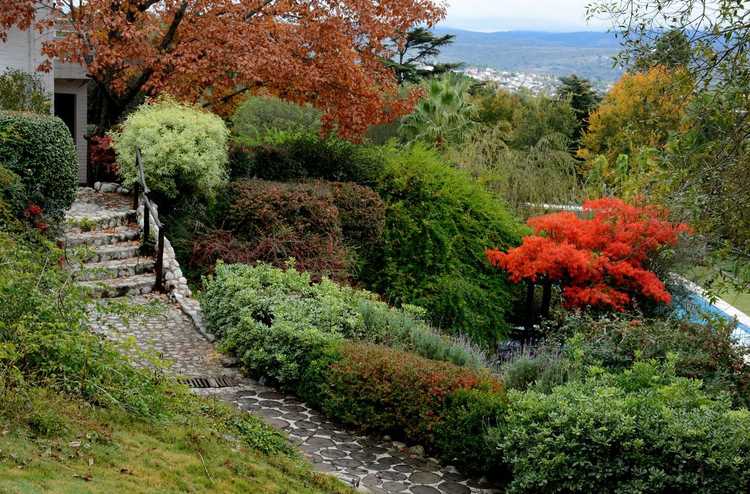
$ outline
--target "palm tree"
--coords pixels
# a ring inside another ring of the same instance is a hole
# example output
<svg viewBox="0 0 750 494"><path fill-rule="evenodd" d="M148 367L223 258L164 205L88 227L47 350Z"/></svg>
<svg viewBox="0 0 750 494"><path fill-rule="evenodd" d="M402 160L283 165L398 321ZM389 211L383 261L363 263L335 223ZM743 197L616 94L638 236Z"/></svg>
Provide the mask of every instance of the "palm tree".
<svg viewBox="0 0 750 494"><path fill-rule="evenodd" d="M404 119L400 131L405 139L410 142L419 141L441 148L449 144L462 142L468 135L474 124L472 120L473 108L466 98L470 84L469 79L452 74L447 74L442 77L430 80L426 84L426 95L417 105L413 113Z"/></svg>

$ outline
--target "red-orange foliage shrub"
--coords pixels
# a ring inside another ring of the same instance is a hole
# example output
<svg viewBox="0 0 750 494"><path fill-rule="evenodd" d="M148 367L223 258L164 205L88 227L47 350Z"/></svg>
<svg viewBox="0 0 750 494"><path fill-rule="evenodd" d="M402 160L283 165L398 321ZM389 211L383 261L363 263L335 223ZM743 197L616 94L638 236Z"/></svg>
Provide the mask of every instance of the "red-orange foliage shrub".
<svg viewBox="0 0 750 494"><path fill-rule="evenodd" d="M282 268L292 256L296 261L296 269L310 273L317 279L324 275L339 281L349 280L353 254L348 247L363 248L377 242L382 233L385 220L385 207L378 194L370 188L351 183L325 182L284 183L259 180L242 180L232 183L229 192L229 205L219 218L224 226L196 237L192 244L191 267L203 271L212 267L219 258L229 263L253 264L263 262Z"/></svg>
<svg viewBox="0 0 750 494"><path fill-rule="evenodd" d="M430 448L433 444L435 428L442 420L449 395L459 390L482 389L502 394L502 384L489 375L449 363L431 360L413 354L382 346L350 342L342 345L338 350L338 356L318 378L324 382L309 382L309 373L307 386L321 391L315 400L324 411L348 424L354 425L365 430L389 434L416 442Z"/></svg>
<svg viewBox="0 0 750 494"><path fill-rule="evenodd" d="M486 255L491 264L508 271L511 281L518 282L525 280L534 283L545 280L561 284L564 302L567 307L600 307L623 311L636 298L641 297L663 303L671 303L671 297L661 280L647 268L647 262L664 247L676 245L681 233L690 231L686 225L669 223L667 210L654 206L639 207L627 204L621 200L608 198L584 202L584 209L589 217L581 217L568 211L531 218L528 223L535 233L524 238L522 245L505 253L495 249L486 251Z"/></svg>

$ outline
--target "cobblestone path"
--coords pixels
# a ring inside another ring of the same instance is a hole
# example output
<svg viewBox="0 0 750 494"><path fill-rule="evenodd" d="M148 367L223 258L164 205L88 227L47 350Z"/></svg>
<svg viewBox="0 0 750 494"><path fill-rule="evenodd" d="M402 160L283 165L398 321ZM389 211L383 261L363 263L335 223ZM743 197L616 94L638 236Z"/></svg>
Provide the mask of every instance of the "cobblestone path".
<svg viewBox="0 0 750 494"><path fill-rule="evenodd" d="M198 394L216 397L263 418L271 425L286 432L289 438L303 453L317 470L333 474L361 491L375 494L388 493L433 494L461 494L498 492L489 486L467 479L450 466L442 466L435 460L414 452L401 443L357 435L332 422L294 397L285 395L252 379L241 376L235 368L229 367L231 361L217 352L214 348L196 329L193 323L170 298L162 294L128 294L127 302L148 306L149 310L127 318L91 311L92 330L115 341L133 340L139 350L155 355L172 366L167 370L181 377L212 379L214 383L226 378L233 383L229 386L192 389ZM78 217L90 214L107 218L107 213L93 211L94 206L76 204L73 209Z"/></svg>

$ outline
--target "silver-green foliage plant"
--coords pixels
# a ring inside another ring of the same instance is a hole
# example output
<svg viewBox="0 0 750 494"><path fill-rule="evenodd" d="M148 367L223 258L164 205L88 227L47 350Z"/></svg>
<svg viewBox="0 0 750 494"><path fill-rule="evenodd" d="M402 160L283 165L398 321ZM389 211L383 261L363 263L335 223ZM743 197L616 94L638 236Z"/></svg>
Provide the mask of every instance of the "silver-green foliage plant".
<svg viewBox="0 0 750 494"><path fill-rule="evenodd" d="M377 300L377 296L369 292L339 285L325 278L318 283L313 283L309 274L297 272L291 264L284 270L261 264L254 266L218 263L214 275L205 280L205 290L202 302L209 330L221 339L224 349L237 355L245 367L255 374L266 376L283 385L290 386L296 383L310 362L321 355L331 344L346 339L384 344L416 353L424 357L477 368L485 366L488 357L469 346L438 333L422 320L418 309L411 307L397 309Z"/></svg>
<svg viewBox="0 0 750 494"><path fill-rule="evenodd" d="M228 143L229 132L221 117L193 106L181 104L168 97L142 106L127 117L120 130L112 133L118 163L125 186L134 186L138 176L135 160L136 150L141 149L147 186L168 198L175 198L179 195L198 195L209 199L214 197L217 190L227 181Z"/></svg>
<svg viewBox="0 0 750 494"><path fill-rule="evenodd" d="M420 141L431 146L442 148L448 145L461 143L469 134L473 126L472 117L474 110L468 98L469 80L453 74L447 74L440 78L433 79L426 83L425 97L421 99L412 113L404 119L400 131L404 139L410 142Z"/></svg>

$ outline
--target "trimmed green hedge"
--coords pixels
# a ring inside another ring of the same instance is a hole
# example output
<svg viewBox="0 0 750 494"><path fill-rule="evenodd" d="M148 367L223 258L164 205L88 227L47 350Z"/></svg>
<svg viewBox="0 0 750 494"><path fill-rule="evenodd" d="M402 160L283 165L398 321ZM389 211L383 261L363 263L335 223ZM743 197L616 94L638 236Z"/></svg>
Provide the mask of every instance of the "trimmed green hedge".
<svg viewBox="0 0 750 494"><path fill-rule="evenodd" d="M321 137L317 134L308 132L280 132L267 142L252 147L235 143L230 158L231 178L256 178L275 181L286 181L306 179L319 179L342 182L353 182L365 185L371 185L377 181L382 169L382 161L371 148L354 144L335 136Z"/></svg>
<svg viewBox="0 0 750 494"><path fill-rule="evenodd" d="M224 349L236 354L251 372L264 374L283 386L294 388L299 380L300 374L314 354L332 342L345 338L363 340L415 352L425 357L447 361L466 367L481 368L486 358L483 354L437 332L420 319L416 308L395 309L379 301L374 294L339 285L325 278L319 283L312 283L310 274L292 269L282 270L262 263L253 267L242 264L229 265L218 263L213 275L204 279L203 307L209 329L221 339Z"/></svg>
<svg viewBox="0 0 750 494"><path fill-rule="evenodd" d="M599 370L586 379L559 386L550 393L509 391L509 407L501 427L491 428L489 435L494 446L502 450L512 469L512 480L508 489L510 494L530 493L708 493L747 492L750 487L750 411L732 409L728 400L711 398L702 390L701 382L675 377L672 370L642 361L624 373L612 374Z"/></svg>
<svg viewBox="0 0 750 494"><path fill-rule="evenodd" d="M506 208L469 176L445 163L436 152L417 144L407 149L384 148L385 171L375 188L387 205L383 248L372 251L359 278L369 287L395 304L410 303L426 308L433 323L448 331L466 334L476 342L490 346L503 337L509 329L506 320L514 295L514 290L503 274L489 265L484 256L485 249L493 247L507 248L520 242L522 227L508 212Z"/></svg>
<svg viewBox="0 0 750 494"><path fill-rule="evenodd" d="M496 423L504 404L501 384L482 368L484 357L437 333L418 318L416 308L394 309L379 301L372 294L337 285L325 279L321 283L311 284L309 275L290 269L285 271L267 266L226 265L219 263L214 275L206 279L203 306L209 330L219 337L222 349L237 356L246 370L253 375L267 377L287 390L295 392L330 415L365 430L384 433L422 444L426 448L467 469L472 468L463 458L476 458L476 445L481 444L485 426ZM444 416L453 424L462 424L465 435L460 442L455 441L454 427L440 427ZM478 395L469 394L470 404L455 394L463 390L476 390Z"/></svg>
<svg viewBox="0 0 750 494"><path fill-rule="evenodd" d="M46 115L0 111L0 163L18 175L26 188L28 200L40 205L48 217L59 220L74 201L78 182L78 160L73 140L67 127L59 118Z"/></svg>

